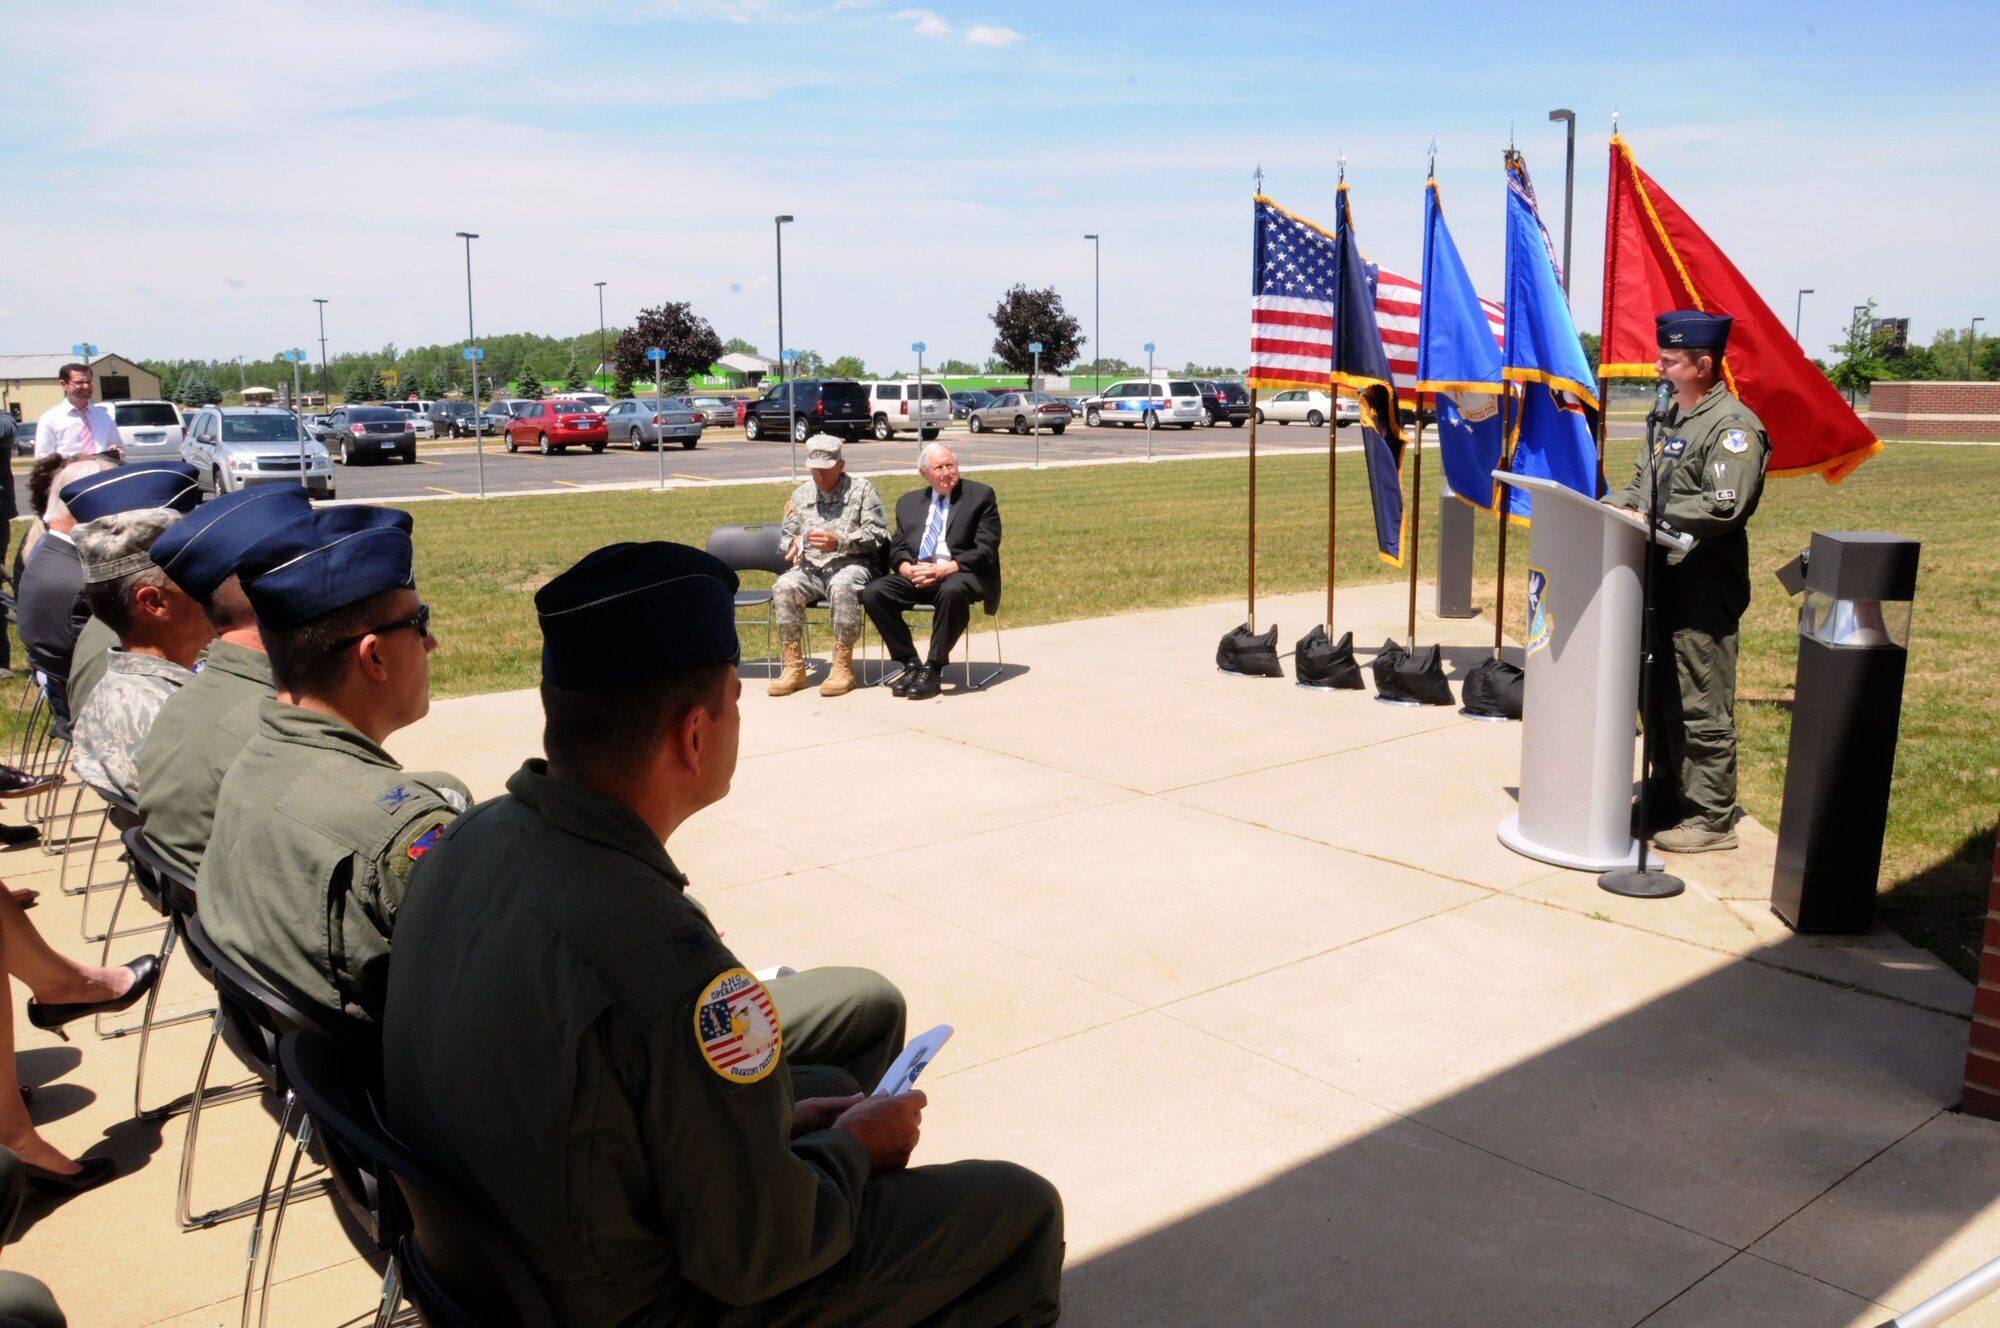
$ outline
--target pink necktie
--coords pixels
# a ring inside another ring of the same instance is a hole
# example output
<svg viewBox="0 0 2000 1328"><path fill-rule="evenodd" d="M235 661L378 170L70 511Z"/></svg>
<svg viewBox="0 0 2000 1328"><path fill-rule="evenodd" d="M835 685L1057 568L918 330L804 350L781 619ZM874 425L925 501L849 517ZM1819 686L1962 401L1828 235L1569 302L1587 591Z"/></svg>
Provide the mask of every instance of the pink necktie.
<svg viewBox="0 0 2000 1328"><path fill-rule="evenodd" d="M93 455L97 450L97 445L91 425L87 408L81 415L80 441L77 455L82 456Z"/></svg>

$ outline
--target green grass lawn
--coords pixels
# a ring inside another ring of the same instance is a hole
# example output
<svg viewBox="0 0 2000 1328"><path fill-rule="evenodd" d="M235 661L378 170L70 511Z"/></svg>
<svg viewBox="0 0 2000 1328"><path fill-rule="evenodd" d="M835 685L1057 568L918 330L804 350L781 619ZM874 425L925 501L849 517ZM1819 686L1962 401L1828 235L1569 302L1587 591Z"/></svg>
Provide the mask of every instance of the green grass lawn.
<svg viewBox="0 0 2000 1328"><path fill-rule="evenodd" d="M1751 527L1755 599L1743 626L1739 714L1743 805L1769 825L1778 823L1795 657L1795 604L1769 574L1807 544L1814 529L1881 529L1920 539L1924 547L1884 865L1886 920L1963 972L1974 972L2000 802L2000 737L1993 720L2000 668L1986 652L2000 608L2000 557L1987 537L1992 494L2000 491L2000 448L1906 446L1883 453L1836 487L1811 478L1773 482ZM1216 600L1230 605L1217 614L1218 634L1239 616L1244 588L1247 468L1240 460L990 472L1006 522L1006 624L1017 627ZM435 694L446 697L533 686L540 658L531 592L592 548L617 539L668 539L700 544L714 525L774 519L790 489L780 484L415 504L420 594L432 605L442 645L434 661ZM1326 471L1323 455L1267 458L1259 467L1259 594L1272 595L1324 587ZM1361 458L1344 454L1339 460L1339 585L1357 585L1402 577L1375 557ZM1521 637L1527 540L1510 537L1509 633ZM1493 604L1494 525L1480 521L1475 603ZM1426 457L1423 546L1431 551L1438 469L1434 450ZM1627 475L1637 443L1615 444L1608 468L1615 484ZM920 481L879 481L885 505ZM1312 624L1285 622L1286 643Z"/></svg>

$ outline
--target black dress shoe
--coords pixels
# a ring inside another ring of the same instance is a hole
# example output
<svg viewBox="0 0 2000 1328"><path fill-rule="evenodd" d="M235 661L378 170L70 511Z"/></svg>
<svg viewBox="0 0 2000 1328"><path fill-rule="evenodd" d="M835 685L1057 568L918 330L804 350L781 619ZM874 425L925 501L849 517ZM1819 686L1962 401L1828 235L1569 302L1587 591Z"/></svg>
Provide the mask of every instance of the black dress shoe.
<svg viewBox="0 0 2000 1328"><path fill-rule="evenodd" d="M40 1193L63 1195L77 1194L96 1187L112 1178L118 1172L115 1160L105 1155L80 1159L78 1172L67 1174L53 1172L31 1164L23 1164L29 1188Z"/></svg>
<svg viewBox="0 0 2000 1328"><path fill-rule="evenodd" d="M144 998L158 977L158 961L156 955L146 954L125 966L134 973L134 981L125 994L100 1002L43 1005L31 1000L26 1008L29 1022L38 1029L56 1032L65 1042L69 1036L63 1026L80 1019L102 1013L115 1013L124 1011Z"/></svg>
<svg viewBox="0 0 2000 1328"><path fill-rule="evenodd" d="M60 781L58 777L53 775L33 776L12 766L0 764L0 798L10 799L31 796L55 787Z"/></svg>
<svg viewBox="0 0 2000 1328"><path fill-rule="evenodd" d="M9 847L23 846L37 842L42 835L38 827L23 824L19 826L9 825L0 825L0 844Z"/></svg>
<svg viewBox="0 0 2000 1328"><path fill-rule="evenodd" d="M896 677L890 688L892 695L905 698L921 667L916 660L896 661L902 671Z"/></svg>
<svg viewBox="0 0 2000 1328"><path fill-rule="evenodd" d="M939 696L941 689L940 670L926 664L915 673L905 694L907 699L920 700Z"/></svg>

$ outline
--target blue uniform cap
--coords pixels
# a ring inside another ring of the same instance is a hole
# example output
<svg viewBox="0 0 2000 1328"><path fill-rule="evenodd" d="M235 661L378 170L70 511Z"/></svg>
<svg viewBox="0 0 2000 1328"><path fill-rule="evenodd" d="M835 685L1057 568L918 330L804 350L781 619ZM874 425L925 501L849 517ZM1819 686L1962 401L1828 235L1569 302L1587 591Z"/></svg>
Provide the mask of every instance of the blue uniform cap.
<svg viewBox="0 0 2000 1328"><path fill-rule="evenodd" d="M203 505L166 531L152 546L151 557L190 597L206 602L236 570L238 562L252 545L287 523L309 514L312 510L305 488L295 484L259 485L219 497Z"/></svg>
<svg viewBox="0 0 2000 1328"><path fill-rule="evenodd" d="M183 514L193 511L202 499L196 469L179 461L156 461L117 466L78 479L62 488L58 497L80 524L118 513L153 508L170 508Z"/></svg>
<svg viewBox="0 0 2000 1328"><path fill-rule="evenodd" d="M315 510L271 531L245 551L235 567L260 624L280 630L291 629L385 591L413 586L412 518L405 512L370 505Z"/></svg>
<svg viewBox="0 0 2000 1328"><path fill-rule="evenodd" d="M1720 353L1725 349L1733 321L1730 316L1709 314L1690 310L1675 310L1656 316L1656 336L1659 349L1711 350Z"/></svg>
<svg viewBox="0 0 2000 1328"><path fill-rule="evenodd" d="M668 542L619 543L593 551L538 591L535 600L544 639L542 672L548 683L570 690L600 690L648 681L688 667L737 661L740 654L733 601L739 578L724 562L701 550Z"/></svg>

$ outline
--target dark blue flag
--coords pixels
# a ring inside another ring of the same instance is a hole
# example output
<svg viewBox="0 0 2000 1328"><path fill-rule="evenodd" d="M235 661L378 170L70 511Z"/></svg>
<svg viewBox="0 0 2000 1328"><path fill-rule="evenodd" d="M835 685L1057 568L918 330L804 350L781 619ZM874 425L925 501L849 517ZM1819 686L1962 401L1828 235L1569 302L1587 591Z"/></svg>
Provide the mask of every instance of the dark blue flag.
<svg viewBox="0 0 2000 1328"><path fill-rule="evenodd" d="M1493 511L1498 484L1490 477L1501 461L1504 444L1501 415L1502 351L1494 325L1501 311L1480 300L1446 226L1435 181L1426 187L1423 292L1419 320L1416 389L1433 393L1442 461L1451 490L1473 506Z"/></svg>
<svg viewBox="0 0 2000 1328"><path fill-rule="evenodd" d="M1343 183L1337 191L1335 298L1335 338L1332 381L1336 388L1345 387L1357 399L1380 557L1393 566L1402 566L1405 518L1400 468L1405 443L1388 362L1377 320L1373 268L1363 260L1353 233L1347 186Z"/></svg>

